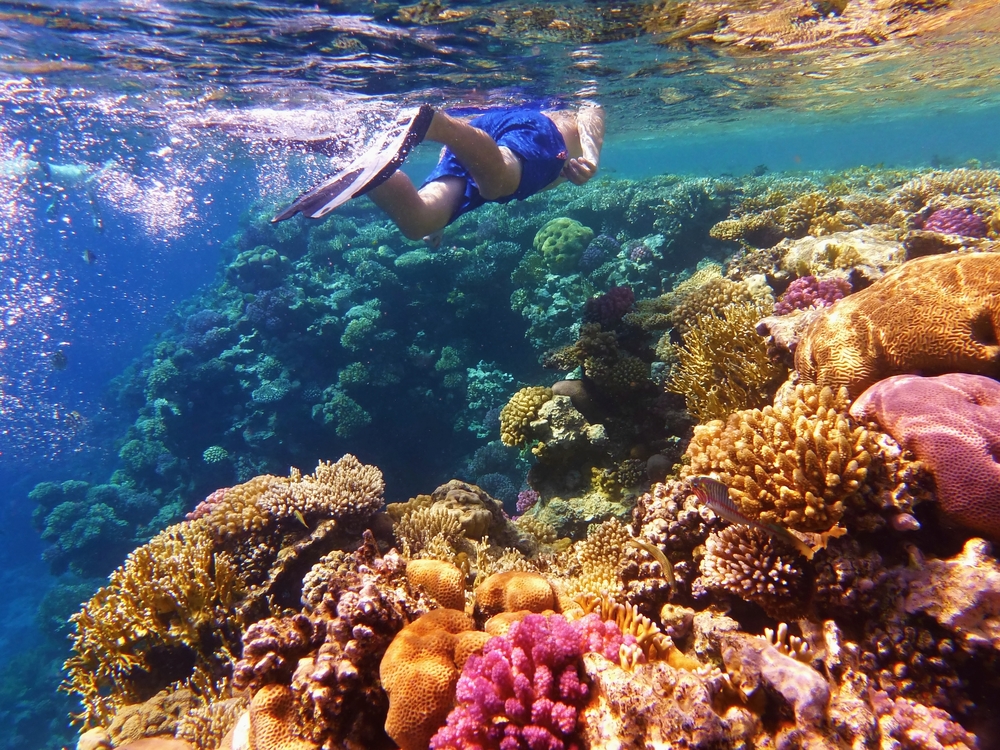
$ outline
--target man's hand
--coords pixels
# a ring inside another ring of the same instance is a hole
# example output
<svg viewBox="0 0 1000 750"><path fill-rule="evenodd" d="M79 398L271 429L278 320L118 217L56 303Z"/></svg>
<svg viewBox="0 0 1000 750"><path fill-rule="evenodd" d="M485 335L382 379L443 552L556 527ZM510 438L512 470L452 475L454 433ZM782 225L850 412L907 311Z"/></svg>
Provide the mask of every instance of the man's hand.
<svg viewBox="0 0 1000 750"><path fill-rule="evenodd" d="M581 157L569 159L564 165L561 172L561 176L576 185L583 185L593 177L597 171L597 165L589 159Z"/></svg>

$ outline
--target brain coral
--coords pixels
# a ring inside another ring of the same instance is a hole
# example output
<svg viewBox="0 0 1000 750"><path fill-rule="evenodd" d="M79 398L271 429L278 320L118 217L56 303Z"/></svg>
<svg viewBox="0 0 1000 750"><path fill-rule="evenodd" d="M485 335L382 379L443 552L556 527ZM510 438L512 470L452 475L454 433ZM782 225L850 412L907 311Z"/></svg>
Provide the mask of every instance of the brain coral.
<svg viewBox="0 0 1000 750"><path fill-rule="evenodd" d="M548 221L534 237L534 248L540 254L549 268L555 273L571 273L577 270L582 254L595 235L593 231L576 220L563 217Z"/></svg>
<svg viewBox="0 0 1000 750"><path fill-rule="evenodd" d="M461 642L462 634L473 632L473 620L465 613L450 609L438 609L421 616L398 633L386 651L380 666L380 674L384 689L389 697L389 708L385 728L388 735L404 750L426 750L432 735L445 721L454 701L456 684L461 666L458 656L460 652L469 653ZM483 637L478 632L473 637Z"/></svg>
<svg viewBox="0 0 1000 750"><path fill-rule="evenodd" d="M895 374L917 371L932 374L947 372L968 372L1000 376L1000 254L974 253L963 255L930 256L909 261L864 290L844 298L826 310L806 329L795 353L795 367L804 381L835 388L845 386L853 399L876 381Z"/></svg>
<svg viewBox="0 0 1000 750"><path fill-rule="evenodd" d="M905 448L911 450L934 474L938 500L943 511L958 523L1000 540L1000 390L1000 383L990 378L964 373L951 373L936 377L901 375L882 380L866 390L851 407L851 415L860 420L874 419Z"/></svg>
<svg viewBox="0 0 1000 750"><path fill-rule="evenodd" d="M777 523L802 531L826 531L838 522L849 503L859 499L858 492L865 481L875 445L867 429L850 425L847 413L847 392L800 383L785 404L733 413L726 421L716 420L697 426L687 452L690 462L684 471L686 476L716 473L730 488L730 495L746 516L766 523Z"/></svg>
<svg viewBox="0 0 1000 750"><path fill-rule="evenodd" d="M514 394L500 412L501 439L504 444L512 447L522 444L527 438L525 431L529 424L537 418L539 408L552 398L552 389L542 386L532 386L523 388Z"/></svg>

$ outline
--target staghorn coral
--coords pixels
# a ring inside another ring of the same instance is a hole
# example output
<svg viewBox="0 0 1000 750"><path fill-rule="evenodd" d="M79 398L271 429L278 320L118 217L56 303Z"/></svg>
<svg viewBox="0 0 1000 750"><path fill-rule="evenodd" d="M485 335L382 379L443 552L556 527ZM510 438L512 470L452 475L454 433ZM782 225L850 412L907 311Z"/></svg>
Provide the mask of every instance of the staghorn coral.
<svg viewBox="0 0 1000 750"><path fill-rule="evenodd" d="M730 489L730 494L745 516L766 523L776 523L802 531L827 531L837 523L851 504L858 502L876 447L873 436L863 427L852 427L847 416L848 393L842 388L839 392L809 384L800 384L788 392L786 403L777 402L776 406L736 412L725 421L717 420L697 426L686 454L690 461L683 473L688 476L716 473Z"/></svg>
<svg viewBox="0 0 1000 750"><path fill-rule="evenodd" d="M731 304L718 312L714 310L696 318L683 338L684 344L677 348L679 363L672 371L667 387L671 391L684 395L689 413L703 420L723 417L733 411L762 405L769 400L769 388L776 385L786 374L785 368L769 357L765 341L755 330L756 323L767 314L765 307L757 302Z"/></svg>
<svg viewBox="0 0 1000 750"><path fill-rule="evenodd" d="M533 386L523 388L513 395L500 412L501 438L504 444L512 447L520 445L528 439L526 431L530 422L537 418L539 408L553 397L551 389L543 386Z"/></svg>
<svg viewBox="0 0 1000 750"><path fill-rule="evenodd" d="M806 595L805 576L801 557L793 549L759 528L742 525L732 525L710 535L707 540L705 557L701 561L702 585L710 589L722 590L759 605L769 616L777 618L794 614L801 610Z"/></svg>
<svg viewBox="0 0 1000 750"><path fill-rule="evenodd" d="M680 296L675 289L674 295L679 297L671 313L671 320L677 332L682 335L701 322L701 318L714 312L743 304L765 303L764 299L759 299L746 282L736 282L720 277L709 277L702 285ZM770 298L767 302L774 303Z"/></svg>
<svg viewBox="0 0 1000 750"><path fill-rule="evenodd" d="M904 449L909 450L933 473L940 507L948 517L959 524L1000 540L1000 467L997 463L997 446L1000 442L1000 383L990 378L963 373L951 373L935 377L900 375L879 381L863 392L851 407L850 414L859 421L876 420Z"/></svg>
<svg viewBox="0 0 1000 750"><path fill-rule="evenodd" d="M602 523L589 526L586 540L576 543L568 550L560 555L564 575L559 584L560 591L566 596L572 598L587 594L605 595L617 601L622 600L624 593L624 584L621 577L621 569L627 554L627 545L632 538L628 528L614 517Z"/></svg>
<svg viewBox="0 0 1000 750"><path fill-rule="evenodd" d="M973 253L964 255L931 256L910 260L866 289L846 297L821 313L804 333L795 353L796 369L803 380L833 387L846 386L853 399L875 382L895 374L916 371L932 374L951 371L1000 376L1000 346L996 344L1000 330L1000 254Z"/></svg>
<svg viewBox="0 0 1000 750"><path fill-rule="evenodd" d="M149 684L163 687L179 679L199 687L211 696L224 689L225 677L239 650L240 625L235 610L246 587L231 556L222 551L216 552L209 530L195 521L168 528L132 553L124 565L113 572L107 585L98 591L71 620L75 630L72 640L74 654L66 661L66 689L79 694L84 707L83 720L86 726L107 722L120 707L146 699ZM175 659L189 658L194 662L187 673L176 671L156 657L158 652L175 653ZM204 643L215 644L209 649L202 648Z"/></svg>
<svg viewBox="0 0 1000 750"><path fill-rule="evenodd" d="M393 533L404 555L411 557L419 555L443 543L454 550L458 539L463 536L461 517L457 512L441 507L422 507L401 516L393 527Z"/></svg>

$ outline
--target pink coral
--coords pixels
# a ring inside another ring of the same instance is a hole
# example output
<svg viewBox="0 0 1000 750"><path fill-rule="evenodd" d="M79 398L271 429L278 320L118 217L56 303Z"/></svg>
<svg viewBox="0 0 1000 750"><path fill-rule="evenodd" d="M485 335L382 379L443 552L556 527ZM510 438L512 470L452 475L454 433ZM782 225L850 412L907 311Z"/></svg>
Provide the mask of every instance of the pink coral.
<svg viewBox="0 0 1000 750"><path fill-rule="evenodd" d="M904 750L973 750L978 747L977 738L952 719L948 713L940 708L928 707L906 698L890 698L887 693L873 690L869 697L873 708L879 718L879 726L883 739L883 747L898 747ZM887 743L889 739L896 740L894 744Z"/></svg>
<svg viewBox="0 0 1000 750"><path fill-rule="evenodd" d="M521 750L565 750L582 747L576 736L579 712L587 702L589 691L581 659L585 652L597 652L617 661L621 645L626 642L617 626L593 614L571 623L560 615L545 616L533 614L514 624L506 635L492 638L484 646L482 656L473 655L467 660L456 688L456 705L445 724L431 740L431 750Z"/></svg>
<svg viewBox="0 0 1000 750"><path fill-rule="evenodd" d="M986 225L980 217L967 209L959 208L942 208L931 213L924 222L922 228L927 231L971 237L986 237Z"/></svg>
<svg viewBox="0 0 1000 750"><path fill-rule="evenodd" d="M1000 392L1000 383L984 376L962 373L952 373L934 377L899 375L882 380L867 389L850 408L851 416L860 421L874 420L905 448L911 450L933 473L940 505L947 515L964 526L995 538L1000 538Z"/></svg>
<svg viewBox="0 0 1000 750"><path fill-rule="evenodd" d="M634 291L629 286L612 286L607 292L597 297L588 299L585 303L583 313L583 322L600 323L604 330L611 330L620 322L622 318L632 307L635 301Z"/></svg>
<svg viewBox="0 0 1000 750"><path fill-rule="evenodd" d="M788 287L785 293L775 305L774 310L775 315L785 315L795 310L811 309L828 306L837 300L842 298L852 291L850 284L845 279L833 278L819 280L816 276L809 275L794 280Z"/></svg>

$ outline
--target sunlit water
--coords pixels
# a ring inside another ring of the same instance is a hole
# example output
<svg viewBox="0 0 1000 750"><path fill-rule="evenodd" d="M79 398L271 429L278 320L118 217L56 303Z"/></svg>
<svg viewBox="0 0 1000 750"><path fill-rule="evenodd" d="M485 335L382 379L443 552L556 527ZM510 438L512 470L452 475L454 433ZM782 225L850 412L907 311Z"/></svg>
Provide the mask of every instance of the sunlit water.
<svg viewBox="0 0 1000 750"><path fill-rule="evenodd" d="M149 343L178 303L214 279L221 245L236 228L241 213L258 201L295 193L329 170L330 161L301 148L317 139L336 138L334 164L356 152L399 105L422 101L469 110L495 103L599 99L610 113L602 171L617 176L744 174L762 165L773 171L845 168L865 164L917 166L1000 162L999 12L990 3L966 0L922 12L902 3L850 2L839 16L836 3L802 3L793 16L779 16L776 3L628 3L619 5L494 3L403 6L387 3L99 2L0 3L0 470L6 578L0 645L30 644L38 629L32 613L45 576L25 494L37 480L70 477L103 481L114 467L114 440L134 415L105 398L106 387ZM410 163L416 175L432 166L436 151L425 145Z"/></svg>

